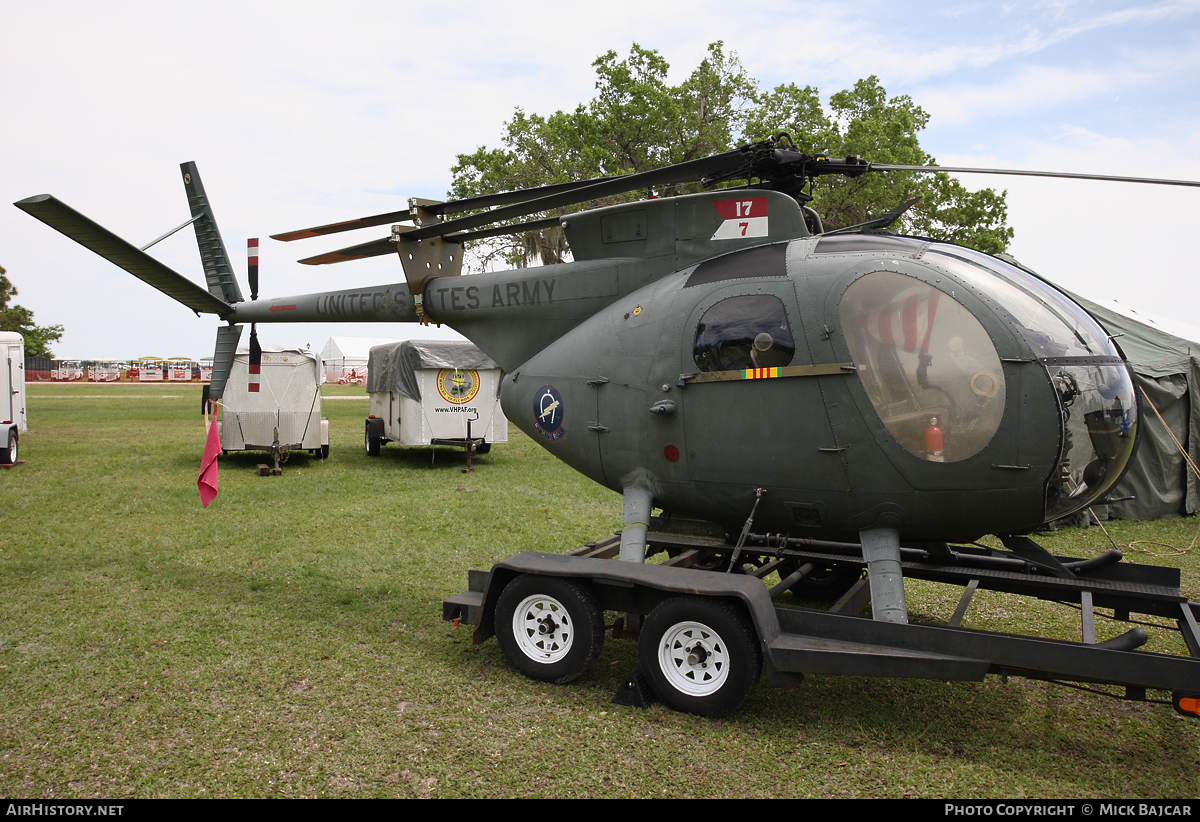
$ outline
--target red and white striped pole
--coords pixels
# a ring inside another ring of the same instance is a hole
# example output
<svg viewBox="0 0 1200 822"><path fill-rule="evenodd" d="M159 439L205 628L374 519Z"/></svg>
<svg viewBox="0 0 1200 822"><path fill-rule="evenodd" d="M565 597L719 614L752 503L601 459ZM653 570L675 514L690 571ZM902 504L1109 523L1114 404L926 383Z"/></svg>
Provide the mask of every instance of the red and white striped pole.
<svg viewBox="0 0 1200 822"><path fill-rule="evenodd" d="M260 387L261 357L262 353L257 337L256 324L252 324L249 347L249 373L248 392L259 393ZM259 242L258 238L250 238L248 242L248 279L251 289L251 299L256 301L258 288L258 262Z"/></svg>

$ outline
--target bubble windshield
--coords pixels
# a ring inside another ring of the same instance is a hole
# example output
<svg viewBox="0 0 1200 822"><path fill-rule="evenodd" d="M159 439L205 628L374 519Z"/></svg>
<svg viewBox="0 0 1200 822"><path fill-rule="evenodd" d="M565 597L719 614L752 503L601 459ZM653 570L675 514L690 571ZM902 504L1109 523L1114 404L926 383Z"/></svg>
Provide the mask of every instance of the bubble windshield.
<svg viewBox="0 0 1200 822"><path fill-rule="evenodd" d="M1047 521L1075 513L1098 501L1116 484L1132 456L1138 431L1137 400L1132 378L1115 345L1096 321L1073 301L1033 275L998 259L961 247L935 244L928 248L922 259L951 273L954 278L978 290L1028 343L1049 377L1058 400L1062 421L1060 458L1046 483L1046 517Z"/></svg>
<svg viewBox="0 0 1200 822"><path fill-rule="evenodd" d="M915 278L881 270L861 277L848 288L839 305L842 329L863 386L885 426L902 446L918 457L935 462L951 462L965 459L981 451L999 428L1005 405L1005 380L996 348L978 320L949 294Z"/></svg>
<svg viewBox="0 0 1200 822"><path fill-rule="evenodd" d="M957 278L980 291L1006 313L1018 332L1025 338L1038 358L1069 357L1119 356L1113 343L1093 319L1079 306L1044 282L1020 269L978 252L955 246L932 245L923 255L925 261L949 271Z"/></svg>

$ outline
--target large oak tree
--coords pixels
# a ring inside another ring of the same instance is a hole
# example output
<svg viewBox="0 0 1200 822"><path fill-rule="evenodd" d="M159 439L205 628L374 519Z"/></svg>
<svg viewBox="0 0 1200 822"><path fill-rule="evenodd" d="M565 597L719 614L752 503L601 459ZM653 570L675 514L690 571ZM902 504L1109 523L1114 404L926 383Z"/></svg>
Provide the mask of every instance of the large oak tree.
<svg viewBox="0 0 1200 822"><path fill-rule="evenodd" d="M505 125L500 148L481 147L472 154L458 155L450 197L460 198L595 177L639 172L720 152L787 132L802 151L840 156L855 155L877 162L908 165L932 165L936 161L921 149L918 136L930 117L906 95L889 98L876 77L869 77L830 97L828 108L822 105L817 88L787 84L766 93L719 41L709 46L705 59L678 86L667 83L668 64L657 52L634 45L625 60L612 51L596 59L596 96L571 111L544 116L517 110ZM1006 225L1005 193L986 189L972 193L945 174L886 173L853 178L823 177L813 184L814 205L828 230L856 224L885 212L908 199L921 198L892 229L972 246L988 253L1004 252L1013 233ZM482 250L484 265L501 260L510 265L561 262L570 254L561 231L557 228L513 235ZM697 190L694 185L652 192L662 197ZM625 199L643 197L649 192L634 192ZM564 213L595 204L560 210Z"/></svg>

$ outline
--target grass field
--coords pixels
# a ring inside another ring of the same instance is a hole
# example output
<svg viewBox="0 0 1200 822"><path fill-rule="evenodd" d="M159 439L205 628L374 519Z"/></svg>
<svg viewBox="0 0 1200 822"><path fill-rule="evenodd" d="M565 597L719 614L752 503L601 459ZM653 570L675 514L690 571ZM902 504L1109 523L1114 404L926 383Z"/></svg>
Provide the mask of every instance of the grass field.
<svg viewBox="0 0 1200 822"><path fill-rule="evenodd" d="M220 463L220 496L202 511L195 486L204 437L197 386L31 385L29 391L30 432L21 440L23 465L0 473L0 695L0 794L10 797L378 796L401 797L562 796L629 797L1200 797L1200 725L1163 705L1127 703L1018 679L975 684L811 676L795 690L759 688L738 714L718 721L609 703L622 677L637 665L634 642L608 640L598 663L576 684L554 686L528 681L508 667L494 640L473 647L470 629L441 622L441 599L465 589L466 573L522 550L565 552L620 527L620 499L557 462L516 430L464 475L462 452L387 445L376 459L362 449L363 389L326 387L332 444L330 461L294 455L280 477L257 477L252 469L263 455L232 455ZM1078 612L982 593L968 615L968 627L1017 628L1033 624L1051 635L1078 638ZM1196 518L1109 525L1115 539L1187 547L1196 532ZM1200 564L1193 553L1135 544L1129 558L1180 566L1191 598L1200 594ZM959 593L909 581L909 602L916 618L946 620ZM1043 541L1054 552L1091 556L1109 547L1100 528L1055 533ZM1178 647L1169 632L1154 631L1149 651ZM1120 630L1097 623L1102 639Z"/></svg>

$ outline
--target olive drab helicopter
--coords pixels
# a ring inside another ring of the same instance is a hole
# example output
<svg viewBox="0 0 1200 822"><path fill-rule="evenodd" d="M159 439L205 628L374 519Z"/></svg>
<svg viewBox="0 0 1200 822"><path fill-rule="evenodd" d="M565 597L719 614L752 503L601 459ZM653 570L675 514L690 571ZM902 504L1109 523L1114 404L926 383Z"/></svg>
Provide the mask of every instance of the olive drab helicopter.
<svg viewBox="0 0 1200 822"><path fill-rule="evenodd" d="M626 613L615 633L639 636L639 662L618 698L633 705L656 697L678 709L716 716L736 709L757 684L766 657L774 684L792 684L807 672L981 680L989 672L1125 686L1125 698L1145 698L1146 687L1170 690L1181 713L1200 711L1200 660L1137 650L1147 639L1140 627L1102 643L1095 640L1094 608L1112 608L1116 620L1146 612L1176 620L1192 656L1200 656L1199 612L1180 594L1178 570L1121 563L1118 551L1085 561L1052 555L1027 536L1034 528L1104 500L1131 460L1141 423L1131 370L1106 330L1054 285L1016 263L942 241L888 232L910 202L862 225L826 232L806 190L817 176L932 171L1003 173L1191 185L1198 183L1074 174L891 165L802 153L783 136L658 170L444 202L413 199L405 210L276 235L283 242L390 224L390 236L300 260L311 266L397 253L404 282L274 299L242 298L194 164L182 165L208 286L204 289L47 194L15 205L196 311L220 316L210 395L220 397L244 325L272 322L436 322L461 332L503 367L501 402L506 416L543 448L624 498L621 532L566 556L523 553L471 578L471 591L446 600L443 615L477 625L477 641L495 633L508 659L527 676L561 683L579 676L600 653L604 609ZM968 630L958 623L980 587L1080 605L1083 642L1073 643ZM462 276L464 242L550 226L563 228L573 262ZM960 608L946 626L908 624L904 576L964 586ZM525 222L513 222L622 194L697 183L702 192L641 200ZM806 599L835 600L827 612L774 602L787 589ZM1000 537L1005 551L971 544L988 533ZM756 581L774 571L782 580L770 591Z"/></svg>

